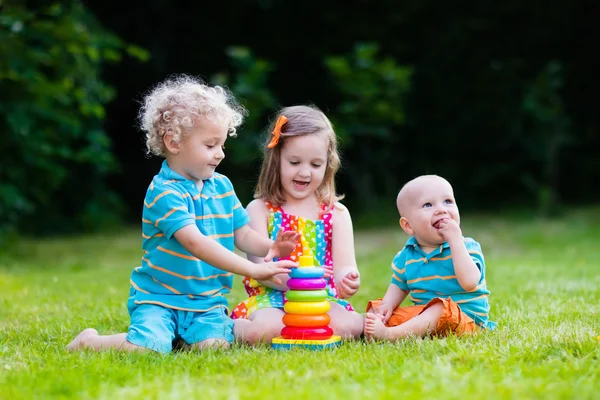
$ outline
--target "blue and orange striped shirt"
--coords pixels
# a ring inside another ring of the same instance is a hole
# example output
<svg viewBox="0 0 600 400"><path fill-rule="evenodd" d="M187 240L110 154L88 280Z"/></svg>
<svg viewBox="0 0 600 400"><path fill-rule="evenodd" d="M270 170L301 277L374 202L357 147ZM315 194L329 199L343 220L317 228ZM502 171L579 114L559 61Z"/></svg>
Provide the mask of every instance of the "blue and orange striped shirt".
<svg viewBox="0 0 600 400"><path fill-rule="evenodd" d="M410 299L415 305L424 305L434 298L450 298L459 305L462 311L470 317L480 326L484 328L493 328L496 324L488 319L490 309L488 299L490 293L486 286L485 273L485 263L480 244L471 238L464 238L465 245L473 260L481 272L481 276L477 287L469 291L465 291L460 285L455 274L449 244L445 242L429 254L424 253L414 237L410 237L405 246L394 258L392 264L393 275L392 284L409 293Z"/></svg>
<svg viewBox="0 0 600 400"><path fill-rule="evenodd" d="M148 189L144 202L142 221L143 250L142 265L133 270L130 281L131 285L130 304L155 304L174 309L202 312L218 307L227 307L228 303L224 295L230 292L233 282L232 273L217 268L193 256L173 236L176 231L187 225L196 224L202 234L217 241L229 250L234 251L234 231L249 223L249 217L236 195L230 180L223 175L215 173L210 179L204 180L201 193L193 181L187 179L170 169L165 159L159 174L155 176Z"/></svg>

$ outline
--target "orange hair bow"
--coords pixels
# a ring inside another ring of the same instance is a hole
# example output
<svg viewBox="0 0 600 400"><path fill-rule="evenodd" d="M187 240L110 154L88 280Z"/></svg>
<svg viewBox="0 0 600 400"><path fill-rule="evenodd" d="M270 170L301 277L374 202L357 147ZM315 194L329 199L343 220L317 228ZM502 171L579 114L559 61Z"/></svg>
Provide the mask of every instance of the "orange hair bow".
<svg viewBox="0 0 600 400"><path fill-rule="evenodd" d="M273 148L274 147L278 144L281 133L281 130L283 126L288 120L288 118L282 115L277 119L277 120L274 128L272 132L273 137L267 147L269 148Z"/></svg>

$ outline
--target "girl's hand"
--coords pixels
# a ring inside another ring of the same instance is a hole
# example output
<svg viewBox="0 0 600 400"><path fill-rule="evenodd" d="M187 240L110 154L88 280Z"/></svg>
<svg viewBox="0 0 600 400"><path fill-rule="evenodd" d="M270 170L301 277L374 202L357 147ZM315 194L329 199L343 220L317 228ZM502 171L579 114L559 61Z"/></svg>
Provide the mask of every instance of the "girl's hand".
<svg viewBox="0 0 600 400"><path fill-rule="evenodd" d="M282 280L275 275L282 274L289 274L291 268L296 268L298 264L290 260L281 260L276 262L270 262L255 264L255 268L254 268L250 277L258 281L263 280L269 280L277 284L282 284Z"/></svg>
<svg viewBox="0 0 600 400"><path fill-rule="evenodd" d="M360 286L360 275L358 271L349 271L341 280L338 286L338 295L342 298L348 298L354 295L358 290Z"/></svg>
<svg viewBox="0 0 600 400"><path fill-rule="evenodd" d="M332 277L333 277L333 266L329 265L326 265L321 267L325 270L324 271L323 279L328 279Z"/></svg>
<svg viewBox="0 0 600 400"><path fill-rule="evenodd" d="M301 235L300 233L293 231L285 231L282 229L280 229L277 235L275 240L271 246L267 255L264 259L265 262L269 262L275 257L279 258L288 256L295 248L299 239L300 239Z"/></svg>

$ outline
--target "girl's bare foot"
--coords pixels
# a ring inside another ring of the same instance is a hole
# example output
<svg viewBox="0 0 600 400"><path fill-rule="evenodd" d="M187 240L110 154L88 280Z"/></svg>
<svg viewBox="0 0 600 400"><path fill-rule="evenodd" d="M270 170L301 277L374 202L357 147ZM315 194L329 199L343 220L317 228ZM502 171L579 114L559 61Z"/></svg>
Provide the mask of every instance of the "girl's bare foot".
<svg viewBox="0 0 600 400"><path fill-rule="evenodd" d="M67 350L72 351L79 350L85 348L88 341L91 337L95 337L99 336L98 331L92 328L89 328L84 330L71 342L66 346Z"/></svg>
<svg viewBox="0 0 600 400"><path fill-rule="evenodd" d="M389 339L389 328L385 326L382 320L378 316L373 313L367 313L365 316L365 324L364 333L366 338L371 340L384 339Z"/></svg>

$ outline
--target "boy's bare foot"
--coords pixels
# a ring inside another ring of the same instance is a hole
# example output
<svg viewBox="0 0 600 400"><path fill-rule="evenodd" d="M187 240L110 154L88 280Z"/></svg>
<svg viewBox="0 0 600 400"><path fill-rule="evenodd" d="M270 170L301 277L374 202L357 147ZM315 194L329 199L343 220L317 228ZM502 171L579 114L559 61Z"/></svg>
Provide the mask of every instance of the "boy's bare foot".
<svg viewBox="0 0 600 400"><path fill-rule="evenodd" d="M389 339L389 328L385 326L383 322L376 314L372 313L367 313L365 316L365 324L364 333L366 338L371 340L384 339Z"/></svg>
<svg viewBox="0 0 600 400"><path fill-rule="evenodd" d="M98 331L92 328L89 328L84 330L71 342L67 345L66 349L70 351L80 350L86 347L86 344L89 338L99 336Z"/></svg>

